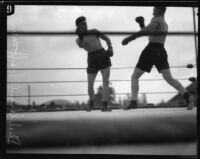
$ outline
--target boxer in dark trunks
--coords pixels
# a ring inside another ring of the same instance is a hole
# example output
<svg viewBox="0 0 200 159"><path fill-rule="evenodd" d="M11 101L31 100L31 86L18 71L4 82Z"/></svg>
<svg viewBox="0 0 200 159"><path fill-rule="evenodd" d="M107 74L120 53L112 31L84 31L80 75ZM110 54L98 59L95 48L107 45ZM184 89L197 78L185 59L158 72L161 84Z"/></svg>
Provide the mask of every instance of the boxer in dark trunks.
<svg viewBox="0 0 200 159"><path fill-rule="evenodd" d="M144 23L141 23L145 21L140 17L140 18L135 20L140 24L141 29L140 31L126 38L122 41L122 45L127 45L130 41L134 40L139 37L148 35L149 34L149 43L142 52L140 56L139 60L134 71L132 75L131 80L132 99L126 109L130 109L137 108L137 99L139 88L138 80L144 73L145 72L150 72L154 64L158 71L158 72L162 74L163 77L167 82L169 84L177 90L178 90L181 95L183 95L183 96L186 101L187 106L188 110L193 108L192 99L192 95L184 88L180 82L172 77L168 61L168 56L164 46L165 41L168 30L168 26L166 22L164 17L166 9L166 7L154 7L153 10L153 17L151 20L150 24L145 27ZM158 33L161 32L165 34L156 35L150 34L149 33Z"/></svg>
<svg viewBox="0 0 200 159"><path fill-rule="evenodd" d="M103 92L102 107L102 111L109 111L108 105L109 93L109 84L110 70L111 62L110 57L113 56L113 51L111 42L109 38L96 29L92 29L88 30L86 20L86 18L82 16L76 19L76 25L77 27L76 32L78 36L76 40L77 43L79 47L84 49L87 51L88 55L87 63L88 63L87 69L88 85L89 102L88 109L89 111L93 107L94 101L94 84L98 71L100 71L102 75L103 81ZM107 44L109 50L105 50L102 46L100 39L104 40Z"/></svg>

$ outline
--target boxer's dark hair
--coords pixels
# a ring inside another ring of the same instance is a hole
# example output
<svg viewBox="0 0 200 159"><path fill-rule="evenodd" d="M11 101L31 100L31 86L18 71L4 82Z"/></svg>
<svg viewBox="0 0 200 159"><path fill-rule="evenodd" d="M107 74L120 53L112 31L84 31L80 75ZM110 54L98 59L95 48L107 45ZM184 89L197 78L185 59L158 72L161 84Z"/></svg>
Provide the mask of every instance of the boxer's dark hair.
<svg viewBox="0 0 200 159"><path fill-rule="evenodd" d="M162 6L154 6L155 8L159 10L160 13L164 14L166 10L166 7Z"/></svg>
<svg viewBox="0 0 200 159"><path fill-rule="evenodd" d="M87 19L83 16L81 16L77 18L75 22L76 24L77 27L80 22L81 24L81 22L86 20Z"/></svg>

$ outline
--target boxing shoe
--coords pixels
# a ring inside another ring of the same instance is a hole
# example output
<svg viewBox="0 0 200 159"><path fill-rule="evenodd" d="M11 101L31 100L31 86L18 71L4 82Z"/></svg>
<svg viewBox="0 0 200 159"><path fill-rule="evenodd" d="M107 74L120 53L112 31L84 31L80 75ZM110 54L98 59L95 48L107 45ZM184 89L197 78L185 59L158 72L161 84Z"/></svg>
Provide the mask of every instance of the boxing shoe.
<svg viewBox="0 0 200 159"><path fill-rule="evenodd" d="M91 99L89 102L89 104L86 109L86 111L89 111L87 112L91 111L94 103Z"/></svg>
<svg viewBox="0 0 200 159"><path fill-rule="evenodd" d="M112 111L112 109L108 107L108 103L105 101L102 102L102 107L101 111L105 112Z"/></svg>
<svg viewBox="0 0 200 159"><path fill-rule="evenodd" d="M194 97L191 93L187 92L185 92L183 96L186 101L187 110L192 110L194 106Z"/></svg>
<svg viewBox="0 0 200 159"><path fill-rule="evenodd" d="M135 109L137 108L137 101L136 100L132 100L130 101L128 106L124 108L124 110Z"/></svg>

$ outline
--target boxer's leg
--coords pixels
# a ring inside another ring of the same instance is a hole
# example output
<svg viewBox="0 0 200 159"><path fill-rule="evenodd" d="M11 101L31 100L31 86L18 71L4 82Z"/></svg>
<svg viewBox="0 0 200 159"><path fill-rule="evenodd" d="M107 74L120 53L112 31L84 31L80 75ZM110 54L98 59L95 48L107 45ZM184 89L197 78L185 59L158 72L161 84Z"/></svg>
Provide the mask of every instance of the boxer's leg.
<svg viewBox="0 0 200 159"><path fill-rule="evenodd" d="M166 68L168 69L165 69L161 70L162 75L163 77L167 82L169 84L177 90L178 90L181 95L185 98L187 105L188 109L192 109L193 108L193 104L192 104L193 102L192 95L184 88L180 82L172 77L170 69Z"/></svg>

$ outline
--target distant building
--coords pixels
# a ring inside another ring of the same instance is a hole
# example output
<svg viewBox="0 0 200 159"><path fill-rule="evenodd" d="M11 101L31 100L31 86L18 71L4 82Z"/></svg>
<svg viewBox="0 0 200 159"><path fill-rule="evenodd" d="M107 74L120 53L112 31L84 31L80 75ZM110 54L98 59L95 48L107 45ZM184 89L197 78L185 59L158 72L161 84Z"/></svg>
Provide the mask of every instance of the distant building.
<svg viewBox="0 0 200 159"><path fill-rule="evenodd" d="M167 103L167 105L172 106L184 106L186 104L184 99L181 94L177 94L177 95L170 99ZM197 96L194 94L197 94L197 81L193 81L195 82L191 82L193 83L191 84L187 87L186 88L186 89L195 96L193 97ZM196 107L196 98L194 98L195 101L194 102Z"/></svg>

